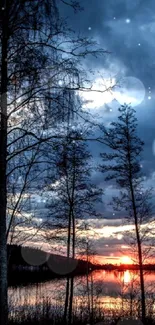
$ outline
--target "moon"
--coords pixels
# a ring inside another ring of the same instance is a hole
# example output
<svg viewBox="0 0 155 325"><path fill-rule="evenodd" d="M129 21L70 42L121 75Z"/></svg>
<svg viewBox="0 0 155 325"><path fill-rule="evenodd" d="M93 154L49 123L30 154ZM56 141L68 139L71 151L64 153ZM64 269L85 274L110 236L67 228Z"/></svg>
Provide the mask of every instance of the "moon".
<svg viewBox="0 0 155 325"><path fill-rule="evenodd" d="M115 89L114 94L115 99L122 105L126 103L127 104L131 104L132 108L133 107L140 105L143 101L145 97L145 88L142 82L137 78L130 76L129 77L125 77L120 81L119 86Z"/></svg>

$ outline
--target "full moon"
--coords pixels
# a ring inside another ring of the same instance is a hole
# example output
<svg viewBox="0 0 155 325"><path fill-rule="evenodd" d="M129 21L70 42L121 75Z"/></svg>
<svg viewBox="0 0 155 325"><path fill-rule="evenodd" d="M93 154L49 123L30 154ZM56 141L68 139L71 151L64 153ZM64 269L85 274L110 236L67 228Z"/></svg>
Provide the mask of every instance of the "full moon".
<svg viewBox="0 0 155 325"><path fill-rule="evenodd" d="M87 91L87 90L82 92L81 97L83 100L83 108L88 109L86 108L93 109L98 109L104 105L104 104L108 104L109 107L113 108L113 103L114 101L121 105L126 104L130 105L133 107L137 106L137 105L141 104L144 99L145 95L145 88L142 82L138 79L134 77L130 76L129 77L125 77L121 79L118 83L114 77L111 81L111 79L99 79L99 78L95 80L91 90Z"/></svg>
<svg viewBox="0 0 155 325"><path fill-rule="evenodd" d="M145 88L142 82L138 79L134 77L130 76L122 79L119 84L119 88L116 88L114 92L114 96L117 101L122 105L125 103L127 104L131 104L133 108L134 107L140 104L141 104L144 99L145 95Z"/></svg>

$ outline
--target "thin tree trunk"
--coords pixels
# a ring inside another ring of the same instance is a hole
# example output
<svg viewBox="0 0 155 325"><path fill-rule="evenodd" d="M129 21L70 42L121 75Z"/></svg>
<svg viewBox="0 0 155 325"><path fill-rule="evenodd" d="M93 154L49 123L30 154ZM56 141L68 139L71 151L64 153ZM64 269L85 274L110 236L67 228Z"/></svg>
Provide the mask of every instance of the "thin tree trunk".
<svg viewBox="0 0 155 325"><path fill-rule="evenodd" d="M72 257L74 260L75 256L75 222L74 207L74 200L75 188L75 184L76 168L76 164L75 153L74 151L73 162L73 172L72 187L72 192L71 203L72 207L71 205L72 213L72 227L73 231L72 238Z"/></svg>
<svg viewBox="0 0 155 325"><path fill-rule="evenodd" d="M5 325L7 324L8 313L7 302L7 253L6 230L6 213L7 199L6 176L6 167L7 145L7 22L6 5L2 4L3 9L2 14L3 12L2 23L2 31L1 46L2 50L1 59L1 87L0 91L1 99L1 114L0 119L1 117L0 126L0 324Z"/></svg>
<svg viewBox="0 0 155 325"><path fill-rule="evenodd" d="M138 250L139 269L140 271L140 278L141 296L141 300L142 316L142 320L143 324L145 324L146 314L145 294L144 280L143 271L143 267L142 252L140 236L138 226L137 212L135 202L134 192L132 182L131 180L130 185L131 193L133 208L135 224L136 235Z"/></svg>
<svg viewBox="0 0 155 325"><path fill-rule="evenodd" d="M72 257L74 260L75 256L75 217L73 211L72 212L72 224L73 228L72 243Z"/></svg>
<svg viewBox="0 0 155 325"><path fill-rule="evenodd" d="M143 271L143 267L142 250L140 236L138 225L138 221L137 210L135 200L135 196L133 184L132 179L132 166L131 161L130 146L129 131L127 134L128 145L129 143L128 150L128 154L129 170L130 174L128 175L130 176L129 180L131 196L133 210L135 226L136 236L137 243L138 249L138 258L139 262L140 278L141 296L141 302L142 316L142 320L143 324L145 324L146 314L145 294L144 280Z"/></svg>
<svg viewBox="0 0 155 325"><path fill-rule="evenodd" d="M66 290L65 302L64 313L64 322L66 325L67 321L67 316L69 301L69 277L67 277ZM69 214L68 227L68 231L67 246L67 254L68 264L69 262L70 252L71 236L71 208Z"/></svg>
<svg viewBox="0 0 155 325"><path fill-rule="evenodd" d="M71 325L72 323L72 316L73 302L73 296L74 282L74 278L73 276L70 280L71 284L70 282L70 297L69 301L70 299L69 304L69 311L68 324Z"/></svg>
<svg viewBox="0 0 155 325"><path fill-rule="evenodd" d="M64 324L67 324L68 322L67 315L69 300L69 283L70 285L69 281L69 277L67 277L66 288L65 304L64 311Z"/></svg>
<svg viewBox="0 0 155 325"><path fill-rule="evenodd" d="M68 231L67 246L67 257L69 260L70 255L70 251L71 237L71 209L69 213L68 227Z"/></svg>
<svg viewBox="0 0 155 325"><path fill-rule="evenodd" d="M93 325L94 323L94 293L93 290L94 292L93 287L93 279L92 270L91 272L91 324Z"/></svg>
<svg viewBox="0 0 155 325"><path fill-rule="evenodd" d="M143 269L142 252L140 238L139 234L138 225L136 222L136 233L137 237L138 251L139 264L140 274L140 278L141 294L141 299L142 315L142 320L143 324L145 324L146 314L145 296L144 277L143 273Z"/></svg>
<svg viewBox="0 0 155 325"><path fill-rule="evenodd" d="M90 300L89 285L89 267L88 252L88 241L87 244L87 290L88 304L88 308L89 320L91 323L91 319L90 304Z"/></svg>

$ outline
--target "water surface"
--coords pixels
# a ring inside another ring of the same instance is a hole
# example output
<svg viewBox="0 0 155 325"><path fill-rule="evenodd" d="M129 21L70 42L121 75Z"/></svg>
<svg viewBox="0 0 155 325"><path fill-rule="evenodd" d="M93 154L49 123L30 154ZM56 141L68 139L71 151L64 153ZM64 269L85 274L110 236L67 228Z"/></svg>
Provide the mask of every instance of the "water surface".
<svg viewBox="0 0 155 325"><path fill-rule="evenodd" d="M112 271L98 270L91 273L88 278L85 276L74 277L73 294L73 309L80 312L81 308L85 309L89 308L100 309L107 316L115 314L119 315L120 313L125 312L130 315L133 313L138 315L140 306L140 296L139 275L137 271L131 271L127 270L123 272L117 271ZM9 290L9 301L10 311L14 313L14 310L32 310L36 305L41 306L49 300L51 308L64 312L63 311L66 295L66 285L67 281L66 277L61 279L57 279L42 283L17 287L16 288L10 287ZM145 272L145 287L147 298L147 312L155 314L155 272Z"/></svg>

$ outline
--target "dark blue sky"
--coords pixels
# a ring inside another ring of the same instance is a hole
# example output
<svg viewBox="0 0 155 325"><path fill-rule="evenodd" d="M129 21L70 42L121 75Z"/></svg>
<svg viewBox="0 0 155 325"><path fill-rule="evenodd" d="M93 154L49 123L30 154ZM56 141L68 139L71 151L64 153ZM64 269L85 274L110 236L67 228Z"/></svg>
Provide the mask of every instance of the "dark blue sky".
<svg viewBox="0 0 155 325"><path fill-rule="evenodd" d="M84 10L75 15L71 9L67 6L61 6L61 13L68 18L68 22L70 26L76 33L80 33L93 39L99 43L99 46L112 53L96 59L90 56L85 62L86 69L92 69L96 72L99 71L101 78L105 79L105 84L107 84L107 80L111 78L120 84L120 88L116 87L115 91L111 97L105 94L98 94L92 93L84 98L94 101L86 106L94 116L97 112L100 121L107 125L116 119L118 106L126 102L134 106L138 120L138 129L139 135L145 143L144 152L142 162L142 169L146 177L145 182L145 188L155 185L155 0L80 0ZM102 175L98 172L94 172L93 177L94 182L105 189L105 194L103 197L103 205L100 205L100 209L103 213L103 219L93 220L89 221L92 227L99 236L94 235L94 240L97 254L111 258L120 254L120 249L128 250L123 233L127 229L122 227L122 223L123 215L115 212L109 208L108 203L112 196L118 193L118 189L115 186L105 183ZM95 161L99 161L99 152L102 151L102 146L97 143L91 143L91 150ZM110 102L114 98L118 100L120 104L114 105ZM94 77L94 83L98 85L99 77ZM42 202L40 202L38 208L41 212ZM102 86L100 85L100 91Z"/></svg>
<svg viewBox="0 0 155 325"><path fill-rule="evenodd" d="M76 32L80 32L85 35L98 42L101 47L111 52L103 57L97 59L91 57L87 60L86 65L88 69L99 70L102 78L115 78L119 83L122 79L123 90L117 88L113 98L120 99L120 103L129 102L134 106L138 120L138 129L139 135L145 143L142 164L142 169L146 177L145 186L147 188L155 185L155 4L154 0L103 0L82 0L81 4L85 10L74 15L67 8L63 13L68 16L68 20L71 26ZM93 180L100 186L105 188L103 211L106 221L98 220L94 221L94 228L98 229L103 227L103 234L96 243L98 250L98 254L105 255L110 255L114 251L119 250L123 242L123 238L118 237L120 229L118 226L122 223L121 215L115 214L108 207L106 203L118 191L115 187L105 184L103 179L99 173L94 173ZM101 115L100 118L106 125L117 118L117 107L113 107L109 101L108 104L112 110L108 109L104 102L106 97L99 95L93 95L87 98L95 101L90 106L92 113ZM91 144L91 149L97 161L101 146L96 144ZM106 237L104 227L115 227L115 232L111 237Z"/></svg>

